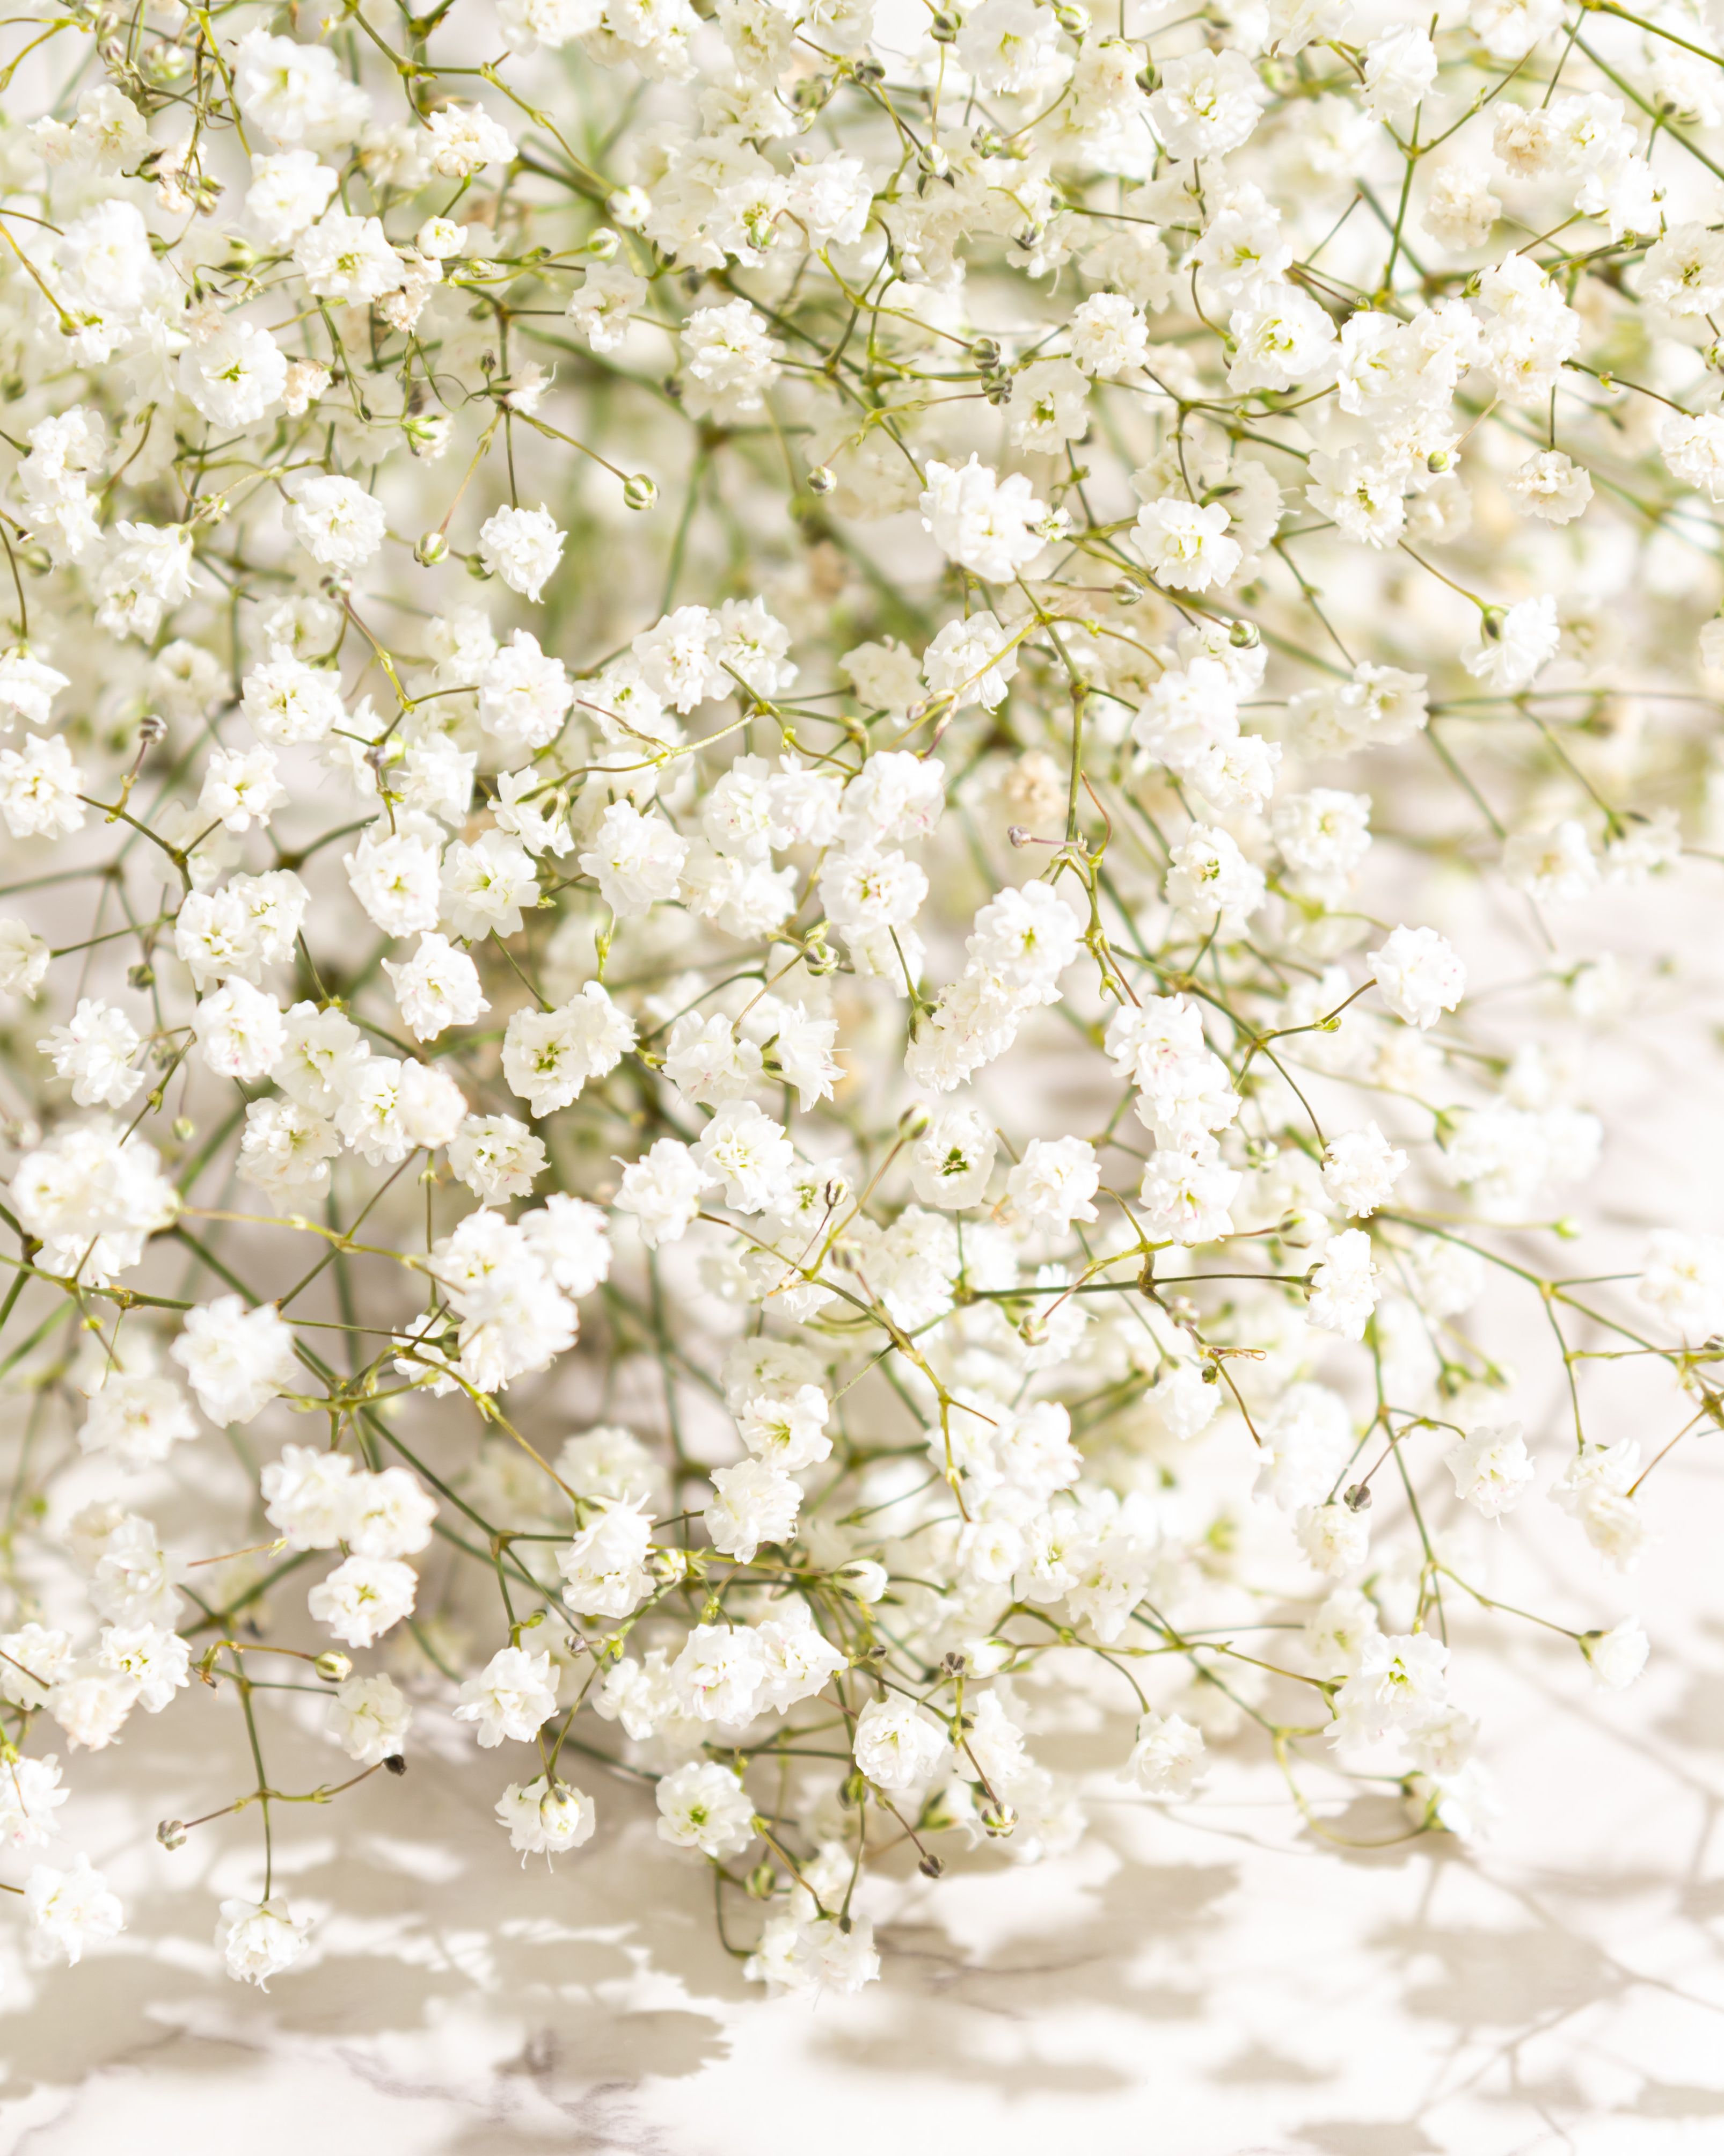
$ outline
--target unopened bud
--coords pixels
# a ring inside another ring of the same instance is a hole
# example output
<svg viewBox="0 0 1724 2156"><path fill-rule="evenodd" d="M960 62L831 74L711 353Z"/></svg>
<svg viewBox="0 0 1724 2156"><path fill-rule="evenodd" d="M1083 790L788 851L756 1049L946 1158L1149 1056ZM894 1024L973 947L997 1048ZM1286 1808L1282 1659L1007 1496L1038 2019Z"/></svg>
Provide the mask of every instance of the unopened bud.
<svg viewBox="0 0 1724 2156"><path fill-rule="evenodd" d="M387 1772L397 1777L404 1776L407 1771L407 1763L403 1756L398 1753L387 1755L383 1763Z"/></svg>
<svg viewBox="0 0 1724 2156"><path fill-rule="evenodd" d="M1013 386L1012 376L998 373L988 378L983 393L986 401L992 406L998 407L1002 406L1011 400Z"/></svg>
<svg viewBox="0 0 1724 2156"><path fill-rule="evenodd" d="M623 486L624 506L633 511L644 511L651 509L656 502L658 491L655 481L646 474L635 474L626 479Z"/></svg>
<svg viewBox="0 0 1724 2156"><path fill-rule="evenodd" d="M620 235L608 225L597 228L587 238L584 251L589 257L600 261L609 261L616 256L621 245Z"/></svg>
<svg viewBox="0 0 1724 2156"><path fill-rule="evenodd" d="M806 475L806 485L809 492L817 496L823 496L832 492L836 484L835 477L829 467L821 465L811 468Z"/></svg>
<svg viewBox="0 0 1724 2156"><path fill-rule="evenodd" d="M1158 72L1153 65L1147 64L1138 71L1134 79L1137 87L1147 95L1153 95L1160 87L1160 79Z"/></svg>
<svg viewBox="0 0 1724 2156"><path fill-rule="evenodd" d="M326 1650L316 1657L313 1666L316 1676L323 1681L332 1684L343 1683L351 1674L353 1666L350 1656L338 1650Z"/></svg>
<svg viewBox="0 0 1724 2156"><path fill-rule="evenodd" d="M1113 588L1113 598L1121 606L1130 606L1137 603L1145 595L1147 586L1132 578L1122 578Z"/></svg>
<svg viewBox="0 0 1724 2156"><path fill-rule="evenodd" d="M169 1851L175 1851L184 1845L188 1835L184 1823L177 1820L164 1820L159 1823L156 1830L156 1837L162 1846Z"/></svg>
<svg viewBox="0 0 1724 2156"><path fill-rule="evenodd" d="M962 18L955 11L942 9L934 13L929 27L929 34L936 44L949 44L955 41L962 25Z"/></svg>
<svg viewBox="0 0 1724 2156"><path fill-rule="evenodd" d="M187 1116L181 1116L174 1119L172 1127L173 1137L181 1143L188 1143L196 1137L197 1131L195 1123Z"/></svg>
<svg viewBox="0 0 1724 2156"><path fill-rule="evenodd" d="M988 372L998 367L1002 350L997 341L992 337L983 336L977 339L969 346L968 356L972 362L979 371Z"/></svg>
<svg viewBox="0 0 1724 2156"><path fill-rule="evenodd" d="M747 1875L745 1883L746 1890L752 1898L762 1901L770 1898L775 1889L777 1876L770 1861L764 1860Z"/></svg>
<svg viewBox="0 0 1724 2156"><path fill-rule="evenodd" d="M945 1867L942 1859L930 1851L923 1855L919 1862L917 1869L923 1876L931 1880L939 1879L943 1874Z"/></svg>
<svg viewBox="0 0 1724 2156"><path fill-rule="evenodd" d="M138 730L141 744L146 747L155 747L167 737L167 728L166 721L160 716L153 714L146 716L140 720Z"/></svg>
<svg viewBox="0 0 1724 2156"><path fill-rule="evenodd" d="M1083 7L1074 4L1055 5L1053 13L1060 28L1073 38L1080 40L1087 34L1090 26L1090 20L1087 12Z"/></svg>
<svg viewBox="0 0 1724 2156"><path fill-rule="evenodd" d="M1244 649L1257 648L1261 640L1260 634L1255 624L1246 620L1235 620L1229 631L1229 642L1233 648Z"/></svg>
<svg viewBox="0 0 1724 2156"><path fill-rule="evenodd" d="M929 1127L931 1121L930 1111L925 1105L918 1103L906 1109L899 1118L898 1129L900 1137L907 1141L912 1141L922 1136Z"/></svg>
<svg viewBox="0 0 1724 2156"><path fill-rule="evenodd" d="M1359 1482L1349 1486L1344 1494L1342 1502L1349 1510L1356 1513L1365 1512L1370 1508L1373 1500L1371 1490L1366 1483Z"/></svg>
<svg viewBox="0 0 1724 2156"><path fill-rule="evenodd" d="M1008 828L1007 834L1009 843L1016 849L1021 849L1032 843L1034 835L1026 827L1018 824L1013 824Z"/></svg>
<svg viewBox="0 0 1724 2156"><path fill-rule="evenodd" d="M1493 606L1484 608L1480 624L1480 633L1484 639L1490 642L1501 641L1506 618L1503 608Z"/></svg>
<svg viewBox="0 0 1724 2156"><path fill-rule="evenodd" d="M1427 470L1434 475L1444 474L1449 470L1453 463L1452 453L1445 449L1439 449L1429 453L1426 459Z"/></svg>
<svg viewBox="0 0 1724 2156"><path fill-rule="evenodd" d="M438 565L447 557L449 548L446 536L440 531L434 530L424 532L413 547L415 559L423 566L430 567Z"/></svg>

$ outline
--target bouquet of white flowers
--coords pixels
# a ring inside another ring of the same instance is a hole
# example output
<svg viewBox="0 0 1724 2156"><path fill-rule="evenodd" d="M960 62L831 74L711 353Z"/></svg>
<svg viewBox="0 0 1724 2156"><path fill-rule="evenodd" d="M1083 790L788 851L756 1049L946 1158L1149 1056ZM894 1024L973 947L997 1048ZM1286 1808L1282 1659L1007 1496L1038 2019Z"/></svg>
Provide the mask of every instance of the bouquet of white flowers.
<svg viewBox="0 0 1724 2156"><path fill-rule="evenodd" d="M1716 603L1724 465L1724 53L1684 0L1474 0L1416 25L1373 0L941 7L876 0L362 0L310 10L69 4L2 31L0 596L5 1101L0 1361L13 1399L0 1643L0 1830L36 1941L74 1959L124 1919L80 1842L75 1765L200 1680L244 1722L256 1777L159 1830L170 1849L230 1813L260 1827L254 1894L220 1905L228 1973L262 1983L316 1936L278 1889L273 1840L295 1814L415 1757L414 1719L497 1753L498 1860L603 1847L618 1783L651 1786L662 1837L711 1869L724 1942L767 1984L851 1991L877 1974L876 1893L986 1842L1030 1861L1083 1835L1085 1786L1037 1758L1030 1739L1075 1702L1113 1737L1095 1790L1184 1803L1225 1743L1271 1755L1310 1818L1362 1785L1403 1799L1405 1833L1478 1833L1494 1806L1453 1614L1555 1627L1607 1687L1637 1676L1647 1640L1619 1611L1506 1608L1465 1520L1508 1521L1537 1482L1620 1570L1656 1535L1655 1445L1598 1440L1592 1357L1638 1357L1660 1442L1720 1421L1724 1243L1649 1223L1610 1278L1569 1255L1605 1130L1587 1106L1585 1040L1651 991L1611 953L1613 892L1658 877L1675 908L1724 832ZM308 1793L271 1779L273 1718L316 1712L348 1763ZM1572 1412L1516 1412L1515 1368L1550 1357Z"/></svg>

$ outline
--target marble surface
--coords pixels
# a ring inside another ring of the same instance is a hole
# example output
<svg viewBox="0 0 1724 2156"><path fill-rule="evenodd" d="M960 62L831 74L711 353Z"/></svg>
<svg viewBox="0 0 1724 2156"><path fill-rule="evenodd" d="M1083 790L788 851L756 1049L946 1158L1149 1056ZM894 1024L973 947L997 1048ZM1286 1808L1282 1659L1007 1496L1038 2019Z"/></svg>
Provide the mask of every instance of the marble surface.
<svg viewBox="0 0 1724 2156"><path fill-rule="evenodd" d="M1572 1525L1538 1497L1494 1582L1577 1624L1639 1609L1656 1644L1647 1676L1624 1697L1595 1692L1569 1645L1523 1626L1468 1670L1506 1811L1491 1840L1473 1852L1442 1840L1347 1853L1301 1827L1278 1782L1229 1755L1203 1805L1166 1810L1130 1800L1075 1738L1065 1763L1090 1773L1092 1835L1073 1856L1033 1870L984 1855L962 1876L885 1883L877 1906L885 1979L858 2000L766 2001L717 1946L704 1871L658 1843L636 1789L597 1781L608 1831L553 1874L512 1864L489 1812L504 1775L434 1723L406 1781L377 1776L340 1804L292 1820L284 1869L295 1902L323 1912L314 1961L259 1994L221 1979L209 1937L220 1895L255 1887L249 1823L227 1822L172 1856L153 1844L155 1819L244 1779L228 1715L210 1700L193 1781L182 1761L187 1732L135 1717L122 1745L78 1768L80 1837L127 1898L131 1927L115 1948L70 1972L0 1966L0 2151L38 2156L238 2148L249 2156L566 2156L625 2150L657 2156L921 2156L923 2151L1151 2156L1656 2156L1724 2148L1724 1874L1716 1816L1724 1785L1724 1600L1717 1552L1724 1464L1713 1440L1686 1443L1660 1471L1648 1500L1663 1538L1627 1587L1603 1573ZM1589 1092L1636 1143L1611 1158L1603 1245L1588 1236L1577 1271L1636 1243L1659 1218L1714 1227L1724 1161L1715 1070L1696 1045L1720 1000L1707 983L1677 979L1652 993L1656 1014L1590 1053ZM1622 1368L1602 1373L1613 1430L1660 1442L1680 1418L1674 1388ZM1367 1802L1332 1823L1366 1840L1393 1832L1394 1815ZM331 1753L307 1737L301 1788L327 1775Z"/></svg>

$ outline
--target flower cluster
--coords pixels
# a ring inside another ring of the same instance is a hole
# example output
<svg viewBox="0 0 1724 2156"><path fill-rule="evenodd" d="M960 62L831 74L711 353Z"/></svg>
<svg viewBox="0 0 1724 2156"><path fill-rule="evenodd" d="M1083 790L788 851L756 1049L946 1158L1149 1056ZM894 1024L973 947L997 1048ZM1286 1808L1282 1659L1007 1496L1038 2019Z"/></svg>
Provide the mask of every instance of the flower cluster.
<svg viewBox="0 0 1724 2156"><path fill-rule="evenodd" d="M1585 1343L1623 1349L1677 1435L1723 1417L1724 1241L1649 1223L1625 1264L1568 1265L1606 1131L1585 1100L1586 1041L1648 993L1609 948L1617 897L1724 841L1716 572L1724 483L1724 60L1693 8L1471 0L1418 26L1375 0L1259 0L1189 10L998 0L924 13L868 0L488 0L311 13L72 1L1 74L0 438L3 1366L21 1394L0 1600L0 1846L50 1851L80 1821L59 1756L226 1696L258 1774L203 1809L264 1826L254 1895L220 1904L228 1974L260 1984L302 1958L318 1928L277 1887L271 1713L310 1717L351 1767L319 1800L404 1768L416 1722L495 1761L495 1820L522 1863L604 1847L644 1780L663 1840L712 1871L725 1944L767 1986L851 1993L880 1971L874 1922L983 1840L1032 1862L1082 1837L1086 1792L1060 1732L1112 1731L1102 1793L1186 1803L1229 1754L1270 1759L1308 1815L1340 1785L1392 1791L1401 1832L1478 1835L1496 1807L1467 1671L1523 1602L1495 1592L1535 1489L1604 1567L1625 1573L1657 1533L1659 1449L1598 1433ZM37 1944L73 1962L124 1921L107 1883L76 1851L13 1881ZM1648 1653L1636 1620L1576 1606L1535 1615L1604 1686L1632 1681ZM1562 1382L1560 1421L1526 1373L1545 1355Z"/></svg>

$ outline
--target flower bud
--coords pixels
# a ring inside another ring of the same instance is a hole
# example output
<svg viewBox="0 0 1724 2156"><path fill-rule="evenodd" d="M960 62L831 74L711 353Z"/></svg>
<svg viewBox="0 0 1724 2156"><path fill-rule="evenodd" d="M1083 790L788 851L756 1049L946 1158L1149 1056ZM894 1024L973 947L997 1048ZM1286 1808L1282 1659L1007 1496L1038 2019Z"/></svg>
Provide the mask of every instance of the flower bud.
<svg viewBox="0 0 1724 2156"><path fill-rule="evenodd" d="M809 492L817 496L823 496L833 491L836 483L834 475L828 465L821 465L811 468L806 475L806 485Z"/></svg>
<svg viewBox="0 0 1724 2156"><path fill-rule="evenodd" d="M864 1604L871 1604L881 1599L888 1584L888 1576L884 1568L875 1560L859 1559L842 1567L836 1575L838 1581L854 1599Z"/></svg>
<svg viewBox="0 0 1724 2156"><path fill-rule="evenodd" d="M917 1103L905 1111L898 1120L898 1129L900 1138L912 1142L924 1134L929 1127L931 1119L930 1111L925 1105Z"/></svg>
<svg viewBox="0 0 1724 2156"><path fill-rule="evenodd" d="M1373 1501L1372 1493L1367 1483L1360 1482L1350 1486L1344 1493L1342 1502L1349 1510L1357 1513L1369 1510Z"/></svg>
<svg viewBox="0 0 1724 2156"><path fill-rule="evenodd" d="M1134 605L1142 599L1147 588L1139 581L1128 577L1121 578L1113 588L1112 595L1116 603L1124 606Z"/></svg>
<svg viewBox="0 0 1724 2156"><path fill-rule="evenodd" d="M423 566L430 567L438 565L447 557L449 551L446 537L442 531L434 530L425 532L415 543L414 557Z"/></svg>
<svg viewBox="0 0 1724 2156"><path fill-rule="evenodd" d="M158 1824L156 1833L158 1843L167 1850L175 1851L184 1845L187 1837L187 1830L184 1823L177 1820L164 1820Z"/></svg>
<svg viewBox="0 0 1724 2156"><path fill-rule="evenodd" d="M929 25L929 34L936 44L948 44L954 43L962 23L962 18L957 11L942 9L935 13Z"/></svg>
<svg viewBox="0 0 1724 2156"><path fill-rule="evenodd" d="M316 1674L323 1681L332 1684L342 1683L351 1675L353 1666L350 1656L338 1650L326 1650L316 1658L313 1665Z"/></svg>
<svg viewBox="0 0 1724 2156"><path fill-rule="evenodd" d="M1480 633L1484 640L1495 643L1501 640L1503 633L1506 619L1505 609L1493 606L1483 609L1480 624Z"/></svg>
<svg viewBox="0 0 1724 2156"><path fill-rule="evenodd" d="M1255 624L1244 620L1235 620L1229 628L1229 639L1230 645L1236 649L1255 649L1261 643L1260 634Z"/></svg>
<svg viewBox="0 0 1724 2156"><path fill-rule="evenodd" d="M601 226L594 229L585 243L584 252L592 259L600 261L609 261L616 257L621 244L620 235L609 226Z"/></svg>
<svg viewBox="0 0 1724 2156"><path fill-rule="evenodd" d="M645 511L653 507L656 501L658 490L654 480L645 474L634 474L623 481L623 499L625 506L632 511Z"/></svg>
<svg viewBox="0 0 1724 2156"><path fill-rule="evenodd" d="M972 364L981 372L992 372L998 367L1001 357L1001 349L997 341L990 336L983 336L975 340L969 346L968 356Z"/></svg>
<svg viewBox="0 0 1724 2156"><path fill-rule="evenodd" d="M1090 20L1087 10L1080 5L1066 4L1056 5L1052 12L1060 29L1073 38L1081 40L1089 33Z"/></svg>

